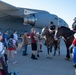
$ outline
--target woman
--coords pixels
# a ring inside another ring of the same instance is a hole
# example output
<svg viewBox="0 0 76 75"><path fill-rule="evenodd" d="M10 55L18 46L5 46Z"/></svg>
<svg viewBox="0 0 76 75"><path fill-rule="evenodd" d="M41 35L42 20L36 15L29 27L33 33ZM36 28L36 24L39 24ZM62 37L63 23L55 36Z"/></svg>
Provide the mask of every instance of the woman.
<svg viewBox="0 0 76 75"><path fill-rule="evenodd" d="M16 45L16 41L14 39L13 35L10 35L10 36L8 40L8 60L10 56L10 54L12 54L12 58L13 64L17 63L17 61L15 61L14 56L14 52Z"/></svg>

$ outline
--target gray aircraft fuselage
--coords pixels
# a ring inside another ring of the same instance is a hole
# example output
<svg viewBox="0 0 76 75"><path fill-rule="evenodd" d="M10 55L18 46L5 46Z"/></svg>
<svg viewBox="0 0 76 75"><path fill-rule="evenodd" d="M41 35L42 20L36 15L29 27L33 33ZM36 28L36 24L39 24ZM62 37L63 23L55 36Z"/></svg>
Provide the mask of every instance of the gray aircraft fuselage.
<svg viewBox="0 0 76 75"><path fill-rule="evenodd" d="M24 31L27 31L29 34L32 27L36 28L36 30L40 32L43 27L49 27L50 25L50 21L53 21L54 23L54 25L58 26L60 22L60 25L64 25L68 27L67 23L62 19L60 19L57 15L51 14L49 12L42 10L36 10L32 9L22 8L15 7L11 5L9 5L9 4L2 1L0 1L0 31L4 33L6 31L10 32L9 33L9 34L13 33L14 30L17 30L19 35L24 33Z"/></svg>

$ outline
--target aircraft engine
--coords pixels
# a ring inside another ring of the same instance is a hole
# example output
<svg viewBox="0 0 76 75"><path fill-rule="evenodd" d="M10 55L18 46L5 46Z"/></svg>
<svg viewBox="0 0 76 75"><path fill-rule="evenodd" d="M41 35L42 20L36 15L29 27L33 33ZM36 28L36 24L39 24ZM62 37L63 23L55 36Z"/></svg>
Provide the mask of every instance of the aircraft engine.
<svg viewBox="0 0 76 75"><path fill-rule="evenodd" d="M37 13L30 15L28 15L24 17L24 23L25 25L29 25L40 28L51 26L49 25L51 20L52 21L53 21L55 25L58 25L58 17L55 15L49 13L45 11Z"/></svg>
<svg viewBox="0 0 76 75"><path fill-rule="evenodd" d="M30 16L26 16L24 19L24 23L27 24L34 26L37 19L36 18L34 15L28 15Z"/></svg>

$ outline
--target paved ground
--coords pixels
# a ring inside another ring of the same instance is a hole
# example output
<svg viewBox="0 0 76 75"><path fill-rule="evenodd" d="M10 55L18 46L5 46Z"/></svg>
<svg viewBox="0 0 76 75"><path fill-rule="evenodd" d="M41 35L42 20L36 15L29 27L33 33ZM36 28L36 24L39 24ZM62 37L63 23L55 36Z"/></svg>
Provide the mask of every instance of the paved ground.
<svg viewBox="0 0 76 75"><path fill-rule="evenodd" d="M42 47L43 52L41 53L40 54L40 58L39 56L38 60L33 60L29 57L31 57L31 48L32 47L28 46L28 55L26 56L22 56L22 51L20 51L20 47L17 54L15 54L16 60L19 62L17 64L13 64L10 62L8 63L9 69L9 71L18 71L19 73L19 75L75 75L74 72L74 67L72 66L73 62L72 61L68 61L64 60L66 52L66 50L63 40L61 40L61 54L62 55L58 56L59 55L53 56L53 59L49 59L45 58L47 57L47 51L45 46L43 44L43 49Z"/></svg>

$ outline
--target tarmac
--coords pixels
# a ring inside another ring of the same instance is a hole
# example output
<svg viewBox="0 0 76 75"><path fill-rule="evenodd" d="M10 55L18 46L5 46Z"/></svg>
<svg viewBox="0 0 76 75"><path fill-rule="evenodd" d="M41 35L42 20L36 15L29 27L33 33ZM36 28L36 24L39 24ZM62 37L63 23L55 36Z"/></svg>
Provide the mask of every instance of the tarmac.
<svg viewBox="0 0 76 75"><path fill-rule="evenodd" d="M22 56L22 52L20 47L22 46L20 44L17 52L19 53L15 54L15 60L19 61L15 64L10 63L12 62L8 62L8 68L9 72L14 71L18 72L18 75L75 75L75 70L73 66L73 61L69 61L65 60L66 52L66 47L63 40L61 38L60 48L60 52L61 52L59 57L58 52L57 53L55 56L53 56L53 59L47 59L47 49L45 45L44 46L44 41L42 41L43 45L42 43L42 51L44 52L40 52L40 57L38 57L38 60L32 60L31 57L31 47L29 44L28 48L28 52L27 50L28 55L26 56ZM51 54L53 55L53 53Z"/></svg>

